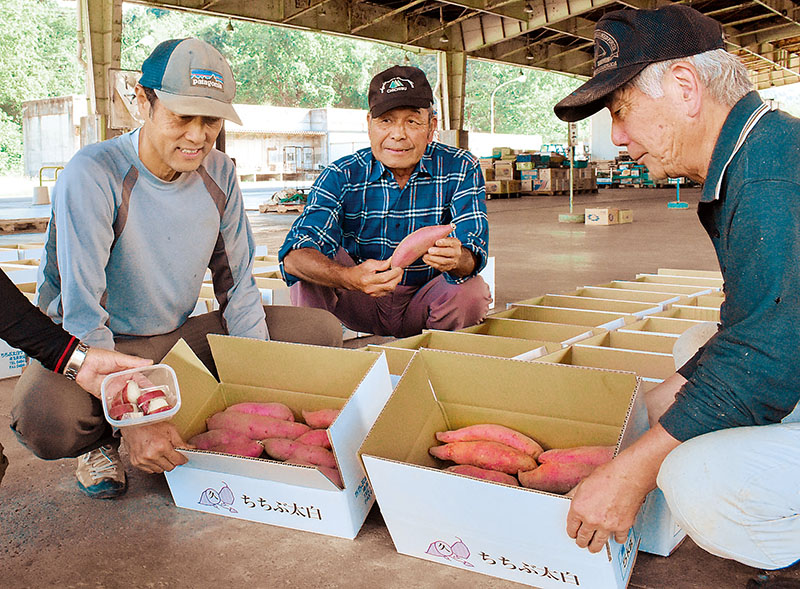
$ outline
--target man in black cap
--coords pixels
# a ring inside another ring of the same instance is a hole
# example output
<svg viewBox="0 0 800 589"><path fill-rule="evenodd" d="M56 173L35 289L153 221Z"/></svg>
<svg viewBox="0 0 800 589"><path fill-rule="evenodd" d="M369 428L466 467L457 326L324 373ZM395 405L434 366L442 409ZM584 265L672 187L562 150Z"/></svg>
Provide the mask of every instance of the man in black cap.
<svg viewBox="0 0 800 589"><path fill-rule="evenodd" d="M658 485L677 521L696 543L713 554L765 569L779 569L800 559L800 373L797 369L800 328L800 121L765 104L751 86L745 67L725 51L721 25L687 6L672 5L655 11L622 10L606 14L596 26L594 77L554 107L558 117L575 122L607 106L612 116L612 140L657 177L688 177L704 185L697 213L713 242L725 281L725 296L718 331L671 377L649 392L646 399L651 427L640 439L577 486L567 519L567 530L579 545L597 553L611 536L623 539L646 495Z"/></svg>
<svg viewBox="0 0 800 589"><path fill-rule="evenodd" d="M433 112L431 88L423 72L415 67L394 66L376 75L369 85L367 127L371 146L330 164L315 182L303 213L294 223L280 251L281 268L288 283L293 304L330 310L351 330L400 337L421 333L422 328L452 330L479 323L485 316L491 299L488 287L478 274L487 261L488 235L484 184L477 159L468 152L432 141L437 121ZM454 224L451 236L440 238L423 256L404 269L391 265L391 255L402 239L421 227Z"/></svg>

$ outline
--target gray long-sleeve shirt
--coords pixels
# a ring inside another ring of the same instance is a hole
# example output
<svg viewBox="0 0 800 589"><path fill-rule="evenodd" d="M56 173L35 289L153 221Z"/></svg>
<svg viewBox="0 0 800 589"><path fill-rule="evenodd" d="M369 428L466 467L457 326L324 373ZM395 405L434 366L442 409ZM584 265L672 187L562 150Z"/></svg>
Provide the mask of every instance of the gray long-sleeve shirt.
<svg viewBox="0 0 800 589"><path fill-rule="evenodd" d="M82 148L64 168L53 191L52 214L39 277L39 306L63 327L90 345L112 349L114 336L142 336L169 333L183 324L195 307L206 270L211 267L215 290L229 334L265 340L267 334L260 294L252 276L252 261L255 247L232 161L218 150L212 150L197 171L182 174L170 183L155 177L138 159L136 132Z"/></svg>
<svg viewBox="0 0 800 589"><path fill-rule="evenodd" d="M751 92L736 104L725 122L714 150L698 211L699 217L714 245L724 279L725 302L722 307L719 332L679 371L688 381L676 396L676 400L661 418L659 423L676 439L683 441L704 433L725 428L776 423L791 412L800 399L800 214L800 120L780 111L767 112L756 125L725 171L725 166L748 119L763 104L757 93ZM718 181L722 182L719 198L714 198Z"/></svg>

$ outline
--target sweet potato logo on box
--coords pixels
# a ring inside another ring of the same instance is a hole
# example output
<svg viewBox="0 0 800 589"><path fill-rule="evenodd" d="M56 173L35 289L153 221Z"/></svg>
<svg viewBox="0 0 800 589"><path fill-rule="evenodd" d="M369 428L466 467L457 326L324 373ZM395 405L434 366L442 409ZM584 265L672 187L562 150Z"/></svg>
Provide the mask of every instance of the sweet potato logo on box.
<svg viewBox="0 0 800 589"><path fill-rule="evenodd" d="M454 560L468 567L475 567L468 560L471 554L469 548L457 536L457 541L450 545L441 540L436 540L430 544L426 553L435 556L443 558L446 560Z"/></svg>
<svg viewBox="0 0 800 589"><path fill-rule="evenodd" d="M208 488L202 492L198 504L206 506L212 506L218 509L226 509L232 513L239 513L236 509L232 507L235 500L234 495L228 484L223 481L223 485L218 491L212 488Z"/></svg>

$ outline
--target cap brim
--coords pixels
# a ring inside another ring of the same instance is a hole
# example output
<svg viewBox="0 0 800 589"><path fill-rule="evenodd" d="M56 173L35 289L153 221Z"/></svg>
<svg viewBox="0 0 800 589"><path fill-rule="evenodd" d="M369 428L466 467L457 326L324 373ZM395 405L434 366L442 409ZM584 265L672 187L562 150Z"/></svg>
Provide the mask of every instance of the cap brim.
<svg viewBox="0 0 800 589"><path fill-rule="evenodd" d="M554 112L559 119L568 122L573 122L581 120L594 114L604 108L609 95L631 80L645 68L650 63L638 63L597 74L558 103L554 108Z"/></svg>
<svg viewBox="0 0 800 589"><path fill-rule="evenodd" d="M411 98L401 95L394 99L384 101L369 110L372 117L378 117L395 108L430 108L433 102L423 98Z"/></svg>
<svg viewBox="0 0 800 589"><path fill-rule="evenodd" d="M166 108L179 115L184 116L205 116L210 117L223 118L239 125L242 125L241 120L230 103L218 101L212 98L177 95L169 93L159 90L155 90L156 95L163 103Z"/></svg>

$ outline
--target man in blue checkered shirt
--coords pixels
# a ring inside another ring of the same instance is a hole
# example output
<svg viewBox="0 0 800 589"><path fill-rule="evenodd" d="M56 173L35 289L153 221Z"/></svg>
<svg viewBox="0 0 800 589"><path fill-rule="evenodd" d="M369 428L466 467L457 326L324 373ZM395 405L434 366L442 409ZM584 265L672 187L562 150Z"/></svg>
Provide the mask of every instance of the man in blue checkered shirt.
<svg viewBox="0 0 800 589"><path fill-rule="evenodd" d="M478 323L486 316L491 300L488 286L478 274L485 266L488 254L488 231L484 182L476 158L468 152L431 141L437 124L432 105L432 90L423 72L419 68L395 66L375 75L369 86L368 134L371 146L336 161L324 170L311 189L307 206L291 228L279 253L283 275L289 284L292 304L330 310L351 330L401 338L422 332L422 328L454 330ZM405 269L391 268L390 257L402 238L422 227L452 223L456 226L450 236L438 240L423 256Z"/></svg>

